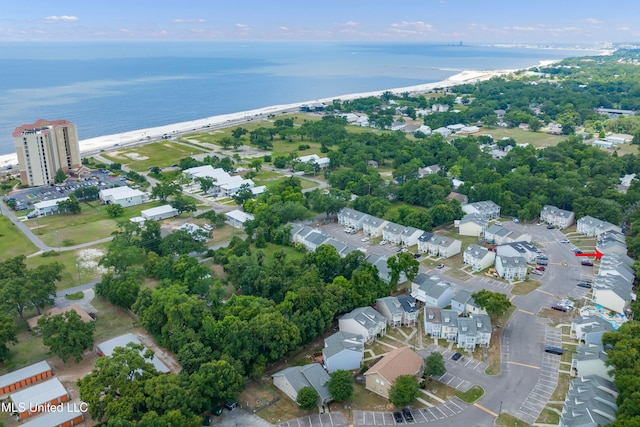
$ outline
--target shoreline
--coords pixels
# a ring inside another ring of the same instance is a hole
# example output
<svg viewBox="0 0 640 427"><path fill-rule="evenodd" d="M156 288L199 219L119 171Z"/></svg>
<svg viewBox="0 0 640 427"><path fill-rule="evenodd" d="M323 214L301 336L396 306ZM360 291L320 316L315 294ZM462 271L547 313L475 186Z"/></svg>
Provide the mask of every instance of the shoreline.
<svg viewBox="0 0 640 427"><path fill-rule="evenodd" d="M288 104L274 105L257 109L219 115L182 122L142 129L133 130L91 138L79 141L81 157L115 149L162 140L163 136L170 136L197 131L212 130L235 126L255 118L259 120L269 115L282 113L299 111L300 106L316 103L330 103L335 99L350 100L372 96L380 96L387 91L396 94L408 92L417 93L425 93L437 88L445 88L487 80L493 77L511 74L521 69L514 70L464 70L445 79L437 82L420 84L407 87L349 94ZM15 166L19 165L16 152L0 156L0 167ZM522 69L523 70L538 66L547 66L561 60L541 60L538 64Z"/></svg>

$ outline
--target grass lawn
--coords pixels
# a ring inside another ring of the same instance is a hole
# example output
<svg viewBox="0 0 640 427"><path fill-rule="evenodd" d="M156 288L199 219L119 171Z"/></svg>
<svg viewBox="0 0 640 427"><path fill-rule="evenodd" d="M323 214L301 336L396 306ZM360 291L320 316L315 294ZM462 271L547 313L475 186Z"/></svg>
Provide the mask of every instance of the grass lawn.
<svg viewBox="0 0 640 427"><path fill-rule="evenodd" d="M81 291L76 292L71 294L66 294L65 297L66 299L73 300L80 300L84 298L84 293Z"/></svg>
<svg viewBox="0 0 640 427"><path fill-rule="evenodd" d="M93 241L111 236L112 232L116 230L118 223L139 215L140 211L162 205L160 201L154 201L140 205L125 208L122 216L114 219L109 217L104 207L97 201L86 203L81 203L81 214L58 214L30 220L26 223L32 230L46 244L53 247L63 247L72 246Z"/></svg>
<svg viewBox="0 0 640 427"><path fill-rule="evenodd" d="M425 388L429 392L444 400L449 400L457 395L457 390L443 383L432 378L430 378ZM434 404L438 404L441 402L436 402L431 399L427 396L421 393L420 396L421 399L429 401Z"/></svg>
<svg viewBox="0 0 640 427"><path fill-rule="evenodd" d="M37 252L38 248L27 238L24 235L6 216L0 216L0 261L1 261L21 255L28 255Z"/></svg>
<svg viewBox="0 0 640 427"><path fill-rule="evenodd" d="M541 286L541 282L534 280L528 280L526 281L520 282L514 285L511 291L512 294L517 295L527 295L536 289Z"/></svg>
<svg viewBox="0 0 640 427"><path fill-rule="evenodd" d="M195 154L207 152L205 149L192 145L170 141L159 142L100 154L115 163L120 163L138 172L146 171L150 167L154 166L163 167L167 167L178 162L182 158Z"/></svg>
<svg viewBox="0 0 640 427"><path fill-rule="evenodd" d="M499 426L512 427L527 427L531 425L505 412L503 412L495 421L495 425Z"/></svg>
<svg viewBox="0 0 640 427"><path fill-rule="evenodd" d="M72 251L63 251L55 256L38 256L27 258L25 262L28 268L34 268L40 265L51 263L55 261L60 263L65 267L61 273L62 279L57 285L57 289L61 290L91 281L99 279L101 274L96 268L78 268L77 261L80 253L88 253L93 249L105 253L108 245L107 243L103 243L85 248Z"/></svg>
<svg viewBox="0 0 640 427"><path fill-rule="evenodd" d="M507 322L511 316L517 309L513 304L504 315L498 318L496 322L494 323L492 318L492 322L496 327L492 332L489 348L487 349L488 357L488 366L485 372L488 375L499 375L501 371L501 340L502 328Z"/></svg>
<svg viewBox="0 0 640 427"><path fill-rule="evenodd" d="M257 173L257 175L252 178L256 186L266 185L283 177L283 175L277 172L266 170L262 170Z"/></svg>
<svg viewBox="0 0 640 427"><path fill-rule="evenodd" d="M481 397L482 397L484 393L484 389L477 385L475 385L465 392L456 391L456 396L466 403L472 403L476 401Z"/></svg>
<svg viewBox="0 0 640 427"><path fill-rule="evenodd" d="M95 326L94 342L101 342L106 339L120 335L129 332L137 325L134 320L125 310L110 303L104 299L97 297L92 300L92 305L97 309L97 316Z"/></svg>
<svg viewBox="0 0 640 427"><path fill-rule="evenodd" d="M544 408L537 419L535 424L539 424L558 425L560 419L560 415L554 411L548 408Z"/></svg>
<svg viewBox="0 0 640 427"><path fill-rule="evenodd" d="M566 140L568 136L556 135L552 135L541 132L526 131L518 128L497 128L490 128L492 129L484 128L476 136L487 134L491 135L495 140L499 140L505 137L513 138L518 143L528 143L536 147L542 147L555 146L560 142Z"/></svg>

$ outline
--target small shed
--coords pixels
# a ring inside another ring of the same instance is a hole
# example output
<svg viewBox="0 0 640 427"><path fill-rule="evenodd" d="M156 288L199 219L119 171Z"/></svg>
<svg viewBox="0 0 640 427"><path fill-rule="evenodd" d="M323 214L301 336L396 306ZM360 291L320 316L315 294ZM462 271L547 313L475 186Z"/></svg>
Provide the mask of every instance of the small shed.
<svg viewBox="0 0 640 427"><path fill-rule="evenodd" d="M76 426L84 422L84 415L82 411L83 407L69 403L70 404L65 405L61 411L51 411L21 425L21 427L71 427Z"/></svg>
<svg viewBox="0 0 640 427"><path fill-rule="evenodd" d="M141 216L146 220L155 220L157 221L169 218L178 216L178 211L170 205L164 205L141 211Z"/></svg>
<svg viewBox="0 0 640 427"><path fill-rule="evenodd" d="M240 229L244 229L244 225L246 221L250 220L254 220L254 216L251 214L237 209L226 213L226 221L232 226Z"/></svg>
<svg viewBox="0 0 640 427"><path fill-rule="evenodd" d="M138 338L133 333L127 333L97 345L97 353L101 356L111 356L117 347L126 347L128 343L142 344ZM158 372L169 373L170 369L154 354L153 358L148 362L152 363ZM143 355L146 350L142 350L140 355Z"/></svg>
<svg viewBox="0 0 640 427"><path fill-rule="evenodd" d="M53 373L52 369L46 361L41 361L1 376L0 377L0 389L3 395L11 392L51 377Z"/></svg>
<svg viewBox="0 0 640 427"><path fill-rule="evenodd" d="M13 403L15 412L18 418L22 420L32 415L42 412L47 412L47 408L51 405L58 405L68 401L69 397L68 393L62 384L57 378L54 378L11 394L10 398Z"/></svg>

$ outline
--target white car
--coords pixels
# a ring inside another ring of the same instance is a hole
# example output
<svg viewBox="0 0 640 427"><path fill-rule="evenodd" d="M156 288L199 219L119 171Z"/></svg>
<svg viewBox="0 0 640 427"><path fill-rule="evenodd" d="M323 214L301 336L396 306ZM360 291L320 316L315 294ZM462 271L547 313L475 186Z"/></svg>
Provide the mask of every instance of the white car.
<svg viewBox="0 0 640 427"><path fill-rule="evenodd" d="M563 239L559 241L562 243L569 243L571 242L567 239Z"/></svg>
<svg viewBox="0 0 640 427"><path fill-rule="evenodd" d="M387 244L388 242L386 240L382 240L379 244L381 246L383 246Z"/></svg>
<svg viewBox="0 0 640 427"><path fill-rule="evenodd" d="M203 227L205 230L209 231L213 230L213 227L212 226L208 224L204 224Z"/></svg>
<svg viewBox="0 0 640 427"><path fill-rule="evenodd" d="M369 237L365 237L361 239L361 242L367 242L371 239Z"/></svg>

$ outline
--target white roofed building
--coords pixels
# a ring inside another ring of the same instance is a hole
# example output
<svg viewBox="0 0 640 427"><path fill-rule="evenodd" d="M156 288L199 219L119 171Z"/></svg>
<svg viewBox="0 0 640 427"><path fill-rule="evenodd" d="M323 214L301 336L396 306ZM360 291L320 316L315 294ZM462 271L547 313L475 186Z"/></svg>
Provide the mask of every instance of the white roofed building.
<svg viewBox="0 0 640 427"><path fill-rule="evenodd" d="M178 211L170 205L164 205L156 207L141 211L141 215L144 220L155 220L157 221L177 216L179 215Z"/></svg>
<svg viewBox="0 0 640 427"><path fill-rule="evenodd" d="M245 222L250 220L254 220L254 216L251 214L237 209L232 211L225 213L226 221L235 228L244 229Z"/></svg>
<svg viewBox="0 0 640 427"><path fill-rule="evenodd" d="M59 202L65 201L69 199L69 197L64 197L56 199L48 200L36 203L33 205L35 209L34 212L37 216L43 216L56 214L59 210L58 203Z"/></svg>
<svg viewBox="0 0 640 427"><path fill-rule="evenodd" d="M99 195L100 200L105 204L118 204L124 207L135 206L144 203L148 200L147 194L139 190L131 188L127 186L117 187L100 190Z"/></svg>
<svg viewBox="0 0 640 427"><path fill-rule="evenodd" d="M322 169L327 169L330 165L330 159L325 157L321 157L316 154L310 154L312 155L303 156L296 159L297 162L305 163L309 163L311 164L315 163Z"/></svg>

